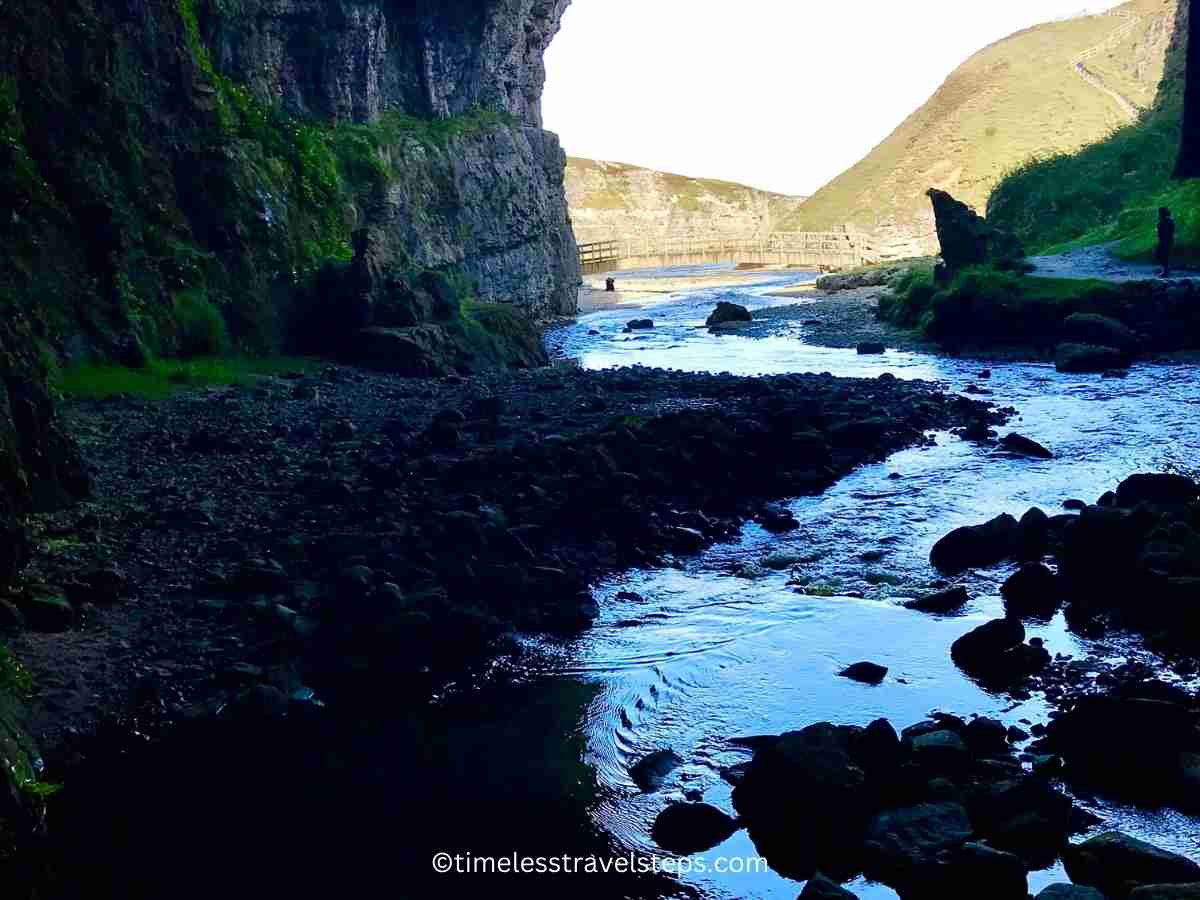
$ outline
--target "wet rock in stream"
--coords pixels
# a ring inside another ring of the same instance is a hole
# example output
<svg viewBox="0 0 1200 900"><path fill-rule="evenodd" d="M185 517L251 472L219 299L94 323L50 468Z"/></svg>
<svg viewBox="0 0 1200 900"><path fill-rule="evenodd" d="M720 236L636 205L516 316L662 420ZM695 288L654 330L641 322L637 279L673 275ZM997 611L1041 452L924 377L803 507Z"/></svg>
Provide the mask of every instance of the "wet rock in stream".
<svg viewBox="0 0 1200 900"><path fill-rule="evenodd" d="M903 603L906 608L922 612L937 614L947 614L952 613L960 609L971 601L970 595L964 587L956 587Z"/></svg>
<svg viewBox="0 0 1200 900"><path fill-rule="evenodd" d="M870 685L877 685L882 683L888 672L888 668L878 664L866 661L853 664L840 672L838 676Z"/></svg>
<svg viewBox="0 0 1200 900"><path fill-rule="evenodd" d="M960 528L937 541L930 558L940 570L957 573L972 568L985 568L1013 558L1026 564L1004 583L1005 608L1012 616L1048 617L1062 604L1073 627L1102 628L1109 624L1143 632L1162 647L1197 655L1200 645L1200 521L1200 487L1188 477L1171 473L1133 474L1094 505L1071 503L1078 513L1052 516L1032 509L1018 523L1007 513L981 525ZM1057 574L1041 561L1046 556L1057 566Z"/></svg>
<svg viewBox="0 0 1200 900"><path fill-rule="evenodd" d="M930 559L934 567L949 574L957 574L972 568L984 567L998 563L1015 555L1020 547L1020 524L1011 515L1003 514L982 525L958 528L937 542L931 552Z"/></svg>
<svg viewBox="0 0 1200 900"><path fill-rule="evenodd" d="M756 739L754 756L734 787L733 802L757 847L776 869L792 877L808 878L818 871L846 880L860 873L895 887L905 897L977 895L1002 900L1025 900L1027 871L1057 857L1074 828L1073 802L1045 779L1026 773L1008 745L1006 728L997 721L944 716L905 728L902 741L885 719L864 728L821 723L771 739Z"/></svg>
<svg viewBox="0 0 1200 900"><path fill-rule="evenodd" d="M816 873L807 883L799 896L799 900L857 900L856 895L846 890L820 873Z"/></svg>
<svg viewBox="0 0 1200 900"><path fill-rule="evenodd" d="M709 850L721 843L738 829L737 822L719 809L705 803L669 804L656 819L650 833L658 846L667 851L688 855Z"/></svg>
<svg viewBox="0 0 1200 900"><path fill-rule="evenodd" d="M668 776L684 762L682 758L672 750L666 749L651 753L638 761L630 770L630 775L634 782L642 792L649 793L659 790L663 785Z"/></svg>
<svg viewBox="0 0 1200 900"><path fill-rule="evenodd" d="M1017 619L1006 618L989 622L974 629L956 640L951 647L951 656L955 663L967 673L988 684L999 685L1008 684L1044 669L1050 662L1050 655L1042 646L1025 643L1025 629Z"/></svg>
<svg viewBox="0 0 1200 900"><path fill-rule="evenodd" d="M1132 886L1200 883L1200 865L1182 856L1163 850L1119 832L1109 832L1090 839L1070 849L1063 857L1066 868L1073 881L1098 888L1110 897L1128 896Z"/></svg>

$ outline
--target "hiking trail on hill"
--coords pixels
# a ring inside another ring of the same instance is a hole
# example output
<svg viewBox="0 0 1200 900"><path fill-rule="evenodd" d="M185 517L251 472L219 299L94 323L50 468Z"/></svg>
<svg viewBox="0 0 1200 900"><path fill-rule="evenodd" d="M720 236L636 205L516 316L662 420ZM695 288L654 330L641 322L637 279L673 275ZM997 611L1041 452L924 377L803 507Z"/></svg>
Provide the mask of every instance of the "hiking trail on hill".
<svg viewBox="0 0 1200 900"><path fill-rule="evenodd" d="M1200 279L1200 271L1182 268L1174 270L1168 278L1161 279L1159 265L1151 263L1129 262L1113 255L1112 249L1116 242L1110 242L1054 255L1029 257L1028 262L1034 266L1032 276L1050 278L1097 279L1114 282L1144 281L1148 280L1191 281Z"/></svg>

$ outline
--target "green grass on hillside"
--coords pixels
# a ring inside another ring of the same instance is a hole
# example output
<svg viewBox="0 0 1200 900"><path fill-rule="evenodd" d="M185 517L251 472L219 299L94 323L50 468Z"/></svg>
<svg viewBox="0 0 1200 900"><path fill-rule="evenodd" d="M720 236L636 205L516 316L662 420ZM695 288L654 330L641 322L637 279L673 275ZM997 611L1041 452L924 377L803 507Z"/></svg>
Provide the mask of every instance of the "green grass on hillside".
<svg viewBox="0 0 1200 900"><path fill-rule="evenodd" d="M1172 256L1173 263L1188 266L1200 266L1200 182L1190 181L1165 188L1157 192L1129 198L1125 206L1106 222L1089 230L1076 239L1044 248L1046 254L1055 254L1094 245L1113 243L1112 251L1115 256L1130 261L1153 262L1157 241L1158 208L1165 206L1171 209L1177 225L1176 241Z"/></svg>
<svg viewBox="0 0 1200 900"><path fill-rule="evenodd" d="M1085 82L1073 70L1070 62L1077 53L1101 43L1125 21L1113 16L1091 16L1037 26L986 47L953 72L928 102L910 116L860 162L816 193L811 199L784 219L782 230L822 230L848 222L868 231L889 222L918 233L932 232L931 213L924 191L937 186L982 211L993 188L1006 174L1034 157L1072 152L1104 137L1128 121L1113 99ZM1175 0L1134 0L1118 9L1140 16L1137 30L1090 64L1116 83L1115 88L1136 103L1154 96L1165 69L1163 34L1170 37L1175 21Z"/></svg>
<svg viewBox="0 0 1200 900"><path fill-rule="evenodd" d="M1105 312L1122 297L1119 288L1107 282L1088 280L1033 278L981 267L967 269L959 273L948 286L940 287L935 283L932 267L925 266L911 269L880 302L878 313L881 318L894 324L918 330L927 337L941 342L986 346L1037 344L1043 337L1056 335L1063 319L1075 312Z"/></svg>
<svg viewBox="0 0 1200 900"><path fill-rule="evenodd" d="M162 399L178 391L202 387L251 383L256 376L280 375L311 370L317 363L309 358L284 357L245 358L241 357L204 357L187 360L151 360L144 369L132 369L116 365L89 365L64 368L53 373L50 380L51 388L66 396L81 399L103 399L124 394L150 399Z"/></svg>
<svg viewBox="0 0 1200 900"><path fill-rule="evenodd" d="M1068 244L1090 244L1133 236L1133 230L1146 224L1142 213L1124 217L1123 210L1143 210L1168 205L1182 213L1188 204L1188 194L1175 197L1175 204L1159 202L1163 193L1173 193L1171 177L1179 147L1180 119L1177 113L1158 115L1138 125L1123 128L1104 140L1078 152L1030 161L1007 175L997 186L988 203L988 220L1016 234L1031 252L1046 252ZM1155 233L1152 219L1145 239L1152 239ZM1112 230L1121 218L1126 218L1120 233Z"/></svg>
<svg viewBox="0 0 1200 900"><path fill-rule="evenodd" d="M1187 42L1177 39L1170 45L1153 107L1138 123L1121 128L1104 139L1075 152L1043 156L1018 166L998 183L988 202L988 219L1018 235L1031 253L1054 253L1115 241L1114 253L1129 260L1150 261L1157 241L1157 211L1160 206L1171 207L1178 226L1174 259L1182 264L1200 264L1200 187L1172 181L1180 140ZM1121 60L1111 59L1087 63L1110 79L1120 77ZM1160 0L1163 9L1177 5L1168 0Z"/></svg>

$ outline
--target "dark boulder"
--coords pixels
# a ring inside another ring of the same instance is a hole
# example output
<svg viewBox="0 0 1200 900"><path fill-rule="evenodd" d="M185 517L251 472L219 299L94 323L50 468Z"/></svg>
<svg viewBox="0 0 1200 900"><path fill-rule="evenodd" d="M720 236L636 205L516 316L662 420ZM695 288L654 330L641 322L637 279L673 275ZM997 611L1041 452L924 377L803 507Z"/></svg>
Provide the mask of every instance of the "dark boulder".
<svg viewBox="0 0 1200 900"><path fill-rule="evenodd" d="M721 301L707 319L705 324L710 328L715 328L719 326L736 323L749 322L753 319L752 314L743 306L727 302Z"/></svg>
<svg viewBox="0 0 1200 900"><path fill-rule="evenodd" d="M1094 888L1086 886L1060 883L1048 886L1038 894L1036 900L1107 900L1101 892Z"/></svg>
<svg viewBox="0 0 1200 900"><path fill-rule="evenodd" d="M1039 508L1034 507L1029 509L1020 519L1020 545L1017 555L1020 560L1038 560L1045 554L1056 522Z"/></svg>
<svg viewBox="0 0 1200 900"><path fill-rule="evenodd" d="M286 593L292 584L287 572L279 562L273 559L252 558L246 560L240 565L235 580L236 586L245 592L279 594Z"/></svg>
<svg viewBox="0 0 1200 900"><path fill-rule="evenodd" d="M1200 900L1200 882L1186 884L1163 884L1139 887L1133 890L1129 895L1129 900Z"/></svg>
<svg viewBox="0 0 1200 900"><path fill-rule="evenodd" d="M1121 351L1130 352L1136 351L1141 343L1137 333L1119 321L1100 314L1076 313L1064 319L1062 329L1063 342L1116 348Z"/></svg>
<svg viewBox="0 0 1200 900"><path fill-rule="evenodd" d="M1174 505L1194 502L1200 495L1200 487L1191 479L1181 475L1161 473L1132 475L1120 484L1116 492L1116 505L1123 508L1130 508L1142 503L1148 503L1154 505Z"/></svg>
<svg viewBox="0 0 1200 900"><path fill-rule="evenodd" d="M930 561L937 569L950 574L957 574L970 568L985 567L996 564L1016 555L1021 545L1021 529L1017 520L1010 515L1004 514L984 524L959 528L944 537L935 544L930 555Z"/></svg>
<svg viewBox="0 0 1200 900"><path fill-rule="evenodd" d="M79 449L60 426L53 404L40 378L32 377L39 369L34 348L40 345L26 330L22 317L7 310L0 318L0 364L5 369L0 381L0 589L6 587L28 561L31 548L20 517L28 512L50 512L64 508L89 494L92 486L90 476ZM28 372L31 377L22 377L19 372Z"/></svg>
<svg viewBox="0 0 1200 900"><path fill-rule="evenodd" d="M1068 874L1075 883L1096 887L1110 896L1125 896L1132 885L1182 884L1200 882L1200 865L1182 856L1159 848L1118 832L1109 832L1069 848L1062 856Z"/></svg>
<svg viewBox="0 0 1200 900"><path fill-rule="evenodd" d="M905 743L910 749L913 759L925 772L941 775L957 775L966 769L971 759L971 752L967 744L956 731L944 728L937 730L905 738Z"/></svg>
<svg viewBox="0 0 1200 900"><path fill-rule="evenodd" d="M972 600L964 587L956 587L904 603L905 608L927 613L944 614L955 612Z"/></svg>
<svg viewBox="0 0 1200 900"><path fill-rule="evenodd" d="M920 872L912 896L933 897L969 897L973 900L1028 900L1027 866L1019 856L999 850L985 843L969 842L959 848L945 852L940 856L937 864Z"/></svg>
<svg viewBox="0 0 1200 900"><path fill-rule="evenodd" d="M631 320L626 324L626 331L645 330L652 329L656 326L652 319L644 318Z"/></svg>
<svg viewBox="0 0 1200 900"><path fill-rule="evenodd" d="M1038 868L1054 860L1073 830L1073 804L1070 798L1055 789L1044 778L1025 775L1018 769L1005 778L978 783L968 793L967 803L973 823L980 832L986 835L991 844L1003 850L1019 854Z"/></svg>
<svg viewBox="0 0 1200 900"><path fill-rule="evenodd" d="M1024 644L1025 630L1019 621L1007 618L992 621L980 626L956 640L951 646L951 656L955 663L967 673L985 681L1002 682L1012 680L1041 670L1049 663L1049 654L1043 649Z"/></svg>
<svg viewBox="0 0 1200 900"><path fill-rule="evenodd" d="M343 355L349 361L363 367L404 377L443 377L455 372L456 355L453 340L446 330L437 325L425 324L416 327L400 328L370 327L356 332L347 345Z"/></svg>
<svg viewBox="0 0 1200 900"><path fill-rule="evenodd" d="M888 668L871 662L858 662L841 671L839 675L846 678L866 684L876 685L881 684L888 672Z"/></svg>
<svg viewBox="0 0 1200 900"><path fill-rule="evenodd" d="M1131 509L1097 506L1084 509L1064 534L1058 554L1060 573L1072 584L1072 605L1079 609L1101 606L1122 605L1122 601L1131 600L1146 587L1136 565L1147 534L1157 522L1157 517L1146 507Z"/></svg>
<svg viewBox="0 0 1200 900"><path fill-rule="evenodd" d="M1065 373L1094 373L1117 369L1129 368L1131 361L1127 354L1115 348L1088 344L1062 343L1056 350L1055 363L1058 370Z"/></svg>
<svg viewBox="0 0 1200 900"><path fill-rule="evenodd" d="M868 824L865 835L864 848L868 861L868 872L885 880L894 879L905 880L918 870L935 865L943 852L959 848L974 837L975 833L964 807L958 803L927 803L905 808L891 809L878 813Z"/></svg>
<svg viewBox="0 0 1200 900"><path fill-rule="evenodd" d="M733 790L733 802L760 852L781 872L807 878L817 869L839 875L856 871L855 852L861 841L862 831L873 805L866 773L852 752L861 729L820 723L796 732L790 732L760 746L740 783Z"/></svg>
<svg viewBox="0 0 1200 900"><path fill-rule="evenodd" d="M26 529L14 518L7 520L0 516L0 586L8 584L28 561L31 548Z"/></svg>
<svg viewBox="0 0 1200 900"><path fill-rule="evenodd" d="M1051 451L1029 438L1017 433L1011 433L1000 440L1000 445L1010 452L1016 454L1035 458L1050 459L1055 456Z"/></svg>
<svg viewBox="0 0 1200 900"><path fill-rule="evenodd" d="M886 345L880 342L862 342L857 345L856 352L860 355L880 355L886 353Z"/></svg>
<svg viewBox="0 0 1200 900"><path fill-rule="evenodd" d="M51 633L65 632L74 626L76 619L76 611L65 597L57 594L43 595L38 594L24 598L19 602L18 607L29 627L35 631Z"/></svg>
<svg viewBox="0 0 1200 900"><path fill-rule="evenodd" d="M971 721L965 726L962 736L973 752L979 755L990 755L1007 753L1009 748L1008 739L1008 730L1002 722L988 717L979 717Z"/></svg>
<svg viewBox="0 0 1200 900"><path fill-rule="evenodd" d="M886 719L879 719L872 722L852 739L851 754L856 763L873 776L878 775L886 775L893 771L901 760L902 747L900 739L891 723Z"/></svg>
<svg viewBox="0 0 1200 900"><path fill-rule="evenodd" d="M709 850L723 842L737 830L738 826L735 820L717 808L703 803L669 805L657 817L652 827L651 836L659 847L670 852L688 855Z"/></svg>
<svg viewBox="0 0 1200 900"><path fill-rule="evenodd" d="M670 773L683 764L683 759L670 749L664 749L649 754L637 762L630 770L631 777L640 790L645 793L649 793L659 790Z"/></svg>
<svg viewBox="0 0 1200 900"><path fill-rule="evenodd" d="M24 630L28 624L24 615L14 603L6 599L0 599L0 634L9 633L16 633Z"/></svg>
<svg viewBox="0 0 1200 900"><path fill-rule="evenodd" d="M1060 578L1042 563L1031 563L1023 566L1005 581L1001 588L1007 616L1020 619L1027 617L1050 618L1061 604L1063 590Z"/></svg>
<svg viewBox="0 0 1200 900"><path fill-rule="evenodd" d="M1190 703L1140 696L1096 695L1081 698L1047 725L1045 748L1066 758L1072 776L1115 796L1148 802L1178 802L1184 797L1187 776L1184 765L1190 753L1200 752L1200 733L1196 730L1200 720Z"/></svg>
<svg viewBox="0 0 1200 900"><path fill-rule="evenodd" d="M799 900L858 900L855 895L821 874L817 873L807 883L799 896Z"/></svg>
<svg viewBox="0 0 1200 900"><path fill-rule="evenodd" d="M791 511L782 505L773 503L764 505L759 512L758 519L765 529L774 533L783 533L799 529L799 522Z"/></svg>
<svg viewBox="0 0 1200 900"><path fill-rule="evenodd" d="M1019 243L1012 235L992 226L967 205L941 190L931 189L927 193L933 207L937 233L945 266L952 273L965 267L995 262L1011 264L1023 258L1024 252Z"/></svg>
<svg viewBox="0 0 1200 900"><path fill-rule="evenodd" d="M129 591L129 579L123 569L115 563L92 570L82 575L74 582L66 586L68 599L76 606L88 602L100 605L110 605L116 603Z"/></svg>

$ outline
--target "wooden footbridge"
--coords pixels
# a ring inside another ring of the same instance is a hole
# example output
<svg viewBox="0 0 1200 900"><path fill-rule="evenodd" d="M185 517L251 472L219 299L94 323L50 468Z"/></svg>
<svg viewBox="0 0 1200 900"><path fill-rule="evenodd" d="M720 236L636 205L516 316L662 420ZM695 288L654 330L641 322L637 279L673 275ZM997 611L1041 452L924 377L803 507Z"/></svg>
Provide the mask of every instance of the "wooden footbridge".
<svg viewBox="0 0 1200 900"><path fill-rule="evenodd" d="M725 263L770 266L787 266L820 270L845 270L878 261L866 235L847 230L826 232L781 232L750 238L721 236L671 235L633 239L612 239L579 244L580 259L584 274L644 268L656 268Z"/></svg>

